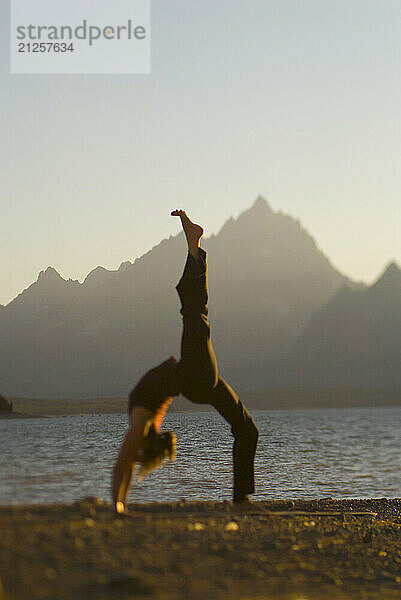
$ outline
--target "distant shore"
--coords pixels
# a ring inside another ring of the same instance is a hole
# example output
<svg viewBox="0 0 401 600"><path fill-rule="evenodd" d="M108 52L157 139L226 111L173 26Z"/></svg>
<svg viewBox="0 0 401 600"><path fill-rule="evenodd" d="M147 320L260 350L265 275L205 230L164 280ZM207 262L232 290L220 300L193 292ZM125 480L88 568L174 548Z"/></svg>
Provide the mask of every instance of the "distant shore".
<svg viewBox="0 0 401 600"><path fill-rule="evenodd" d="M249 409L258 410L293 409L324 408L360 408L401 406L401 389L393 388L285 388L281 389L269 389L257 392L253 391L240 393L241 398ZM34 417L43 416L110 414L123 414L127 412L127 398L62 399L44 399L12 398L14 410L22 416ZM209 405L191 403L182 397L177 397L169 408L170 412L201 412L213 410Z"/></svg>
<svg viewBox="0 0 401 600"><path fill-rule="evenodd" d="M15 410L22 414L29 415L30 417L53 416L62 416L86 414L119 414L126 413L127 409L127 400L123 398L76 399L66 399L58 400L18 398L13 398L13 405Z"/></svg>
<svg viewBox="0 0 401 600"><path fill-rule="evenodd" d="M1 413L0 411L0 420L24 419L35 418L40 417L44 419L45 415L36 415L24 413L16 412L12 411L14 412L6 413Z"/></svg>
<svg viewBox="0 0 401 600"><path fill-rule="evenodd" d="M6 600L87 600L121 600L131 598L169 600L228 600L291 600L304 598L310 600L399 600L401 593L401 499L285 501L259 502L238 510L229 502L202 502L130 505L129 514L119 517L113 514L109 504L92 498L70 505L0 506L0 576Z"/></svg>

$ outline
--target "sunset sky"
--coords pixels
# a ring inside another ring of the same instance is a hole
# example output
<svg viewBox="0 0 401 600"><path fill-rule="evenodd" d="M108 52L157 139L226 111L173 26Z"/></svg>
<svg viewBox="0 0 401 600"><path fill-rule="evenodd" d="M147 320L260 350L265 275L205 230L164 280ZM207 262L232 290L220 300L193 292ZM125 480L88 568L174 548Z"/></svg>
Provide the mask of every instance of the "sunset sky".
<svg viewBox="0 0 401 600"><path fill-rule="evenodd" d="M354 279L371 282L391 259L401 263L401 75L401 25L399 0L204 0L152 0L152 74L148 75L9 75L9 2L0 1L1 40L0 65L0 159L2 246L0 265L0 303L5 304L36 279L39 271L52 264L64 277L82 280L97 264L116 269L122 261L134 259L179 229L179 223L168 215L172 208L183 207L205 226L207 234L216 233L230 215L236 216L263 194L274 208L298 218L338 269Z"/></svg>

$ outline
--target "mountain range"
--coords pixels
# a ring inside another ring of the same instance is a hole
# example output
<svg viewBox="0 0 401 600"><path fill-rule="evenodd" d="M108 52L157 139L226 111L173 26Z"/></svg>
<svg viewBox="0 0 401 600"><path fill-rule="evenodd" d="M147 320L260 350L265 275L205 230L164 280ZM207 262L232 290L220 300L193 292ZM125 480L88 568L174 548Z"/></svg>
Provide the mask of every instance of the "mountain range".
<svg viewBox="0 0 401 600"><path fill-rule="evenodd" d="M208 251L210 301L209 315L212 327L212 337L222 374L239 390L258 390L271 387L361 385L400 386L401 271L393 262L374 285L366 286L352 281L336 270L299 221L272 209L263 197L259 199L236 219L230 218L218 234L205 239L202 246ZM40 273L37 280L0 311L0 391L11 397L76 398L125 396L143 372L173 354L179 356L181 321L175 287L186 259L185 237L181 233L163 241L133 263L126 261L115 272L97 266L82 283L63 279L52 266Z"/></svg>

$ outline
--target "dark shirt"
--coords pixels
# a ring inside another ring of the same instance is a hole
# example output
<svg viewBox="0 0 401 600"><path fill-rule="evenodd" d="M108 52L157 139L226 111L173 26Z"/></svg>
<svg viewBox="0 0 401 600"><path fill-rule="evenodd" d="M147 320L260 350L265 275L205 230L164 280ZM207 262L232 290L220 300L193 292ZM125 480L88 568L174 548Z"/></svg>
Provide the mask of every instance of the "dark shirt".
<svg viewBox="0 0 401 600"><path fill-rule="evenodd" d="M129 396L129 402L128 409L130 413L132 408L139 406L148 409L157 415L162 409L163 415L172 400L172 397L179 394L180 390L179 381L179 364L173 356L156 367L150 370L142 377Z"/></svg>

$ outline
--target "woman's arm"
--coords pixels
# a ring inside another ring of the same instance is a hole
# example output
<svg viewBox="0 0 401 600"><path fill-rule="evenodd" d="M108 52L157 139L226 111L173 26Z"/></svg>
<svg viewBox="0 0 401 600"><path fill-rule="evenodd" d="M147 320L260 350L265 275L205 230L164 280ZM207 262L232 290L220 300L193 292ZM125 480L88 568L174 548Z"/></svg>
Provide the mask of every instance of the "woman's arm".
<svg viewBox="0 0 401 600"><path fill-rule="evenodd" d="M117 461L113 470L112 485L112 496L114 509L119 513L124 513L126 500L134 469L135 463L138 459L140 450L143 440L145 428L150 420L153 422L154 414L150 411L141 407L135 407L131 413L131 426L125 437L121 447Z"/></svg>
<svg viewBox="0 0 401 600"><path fill-rule="evenodd" d="M113 471L112 486L112 490L113 504L116 512L120 513L124 512L125 504L134 468L136 457L137 459L138 441L132 428L131 427L124 439L118 458Z"/></svg>

